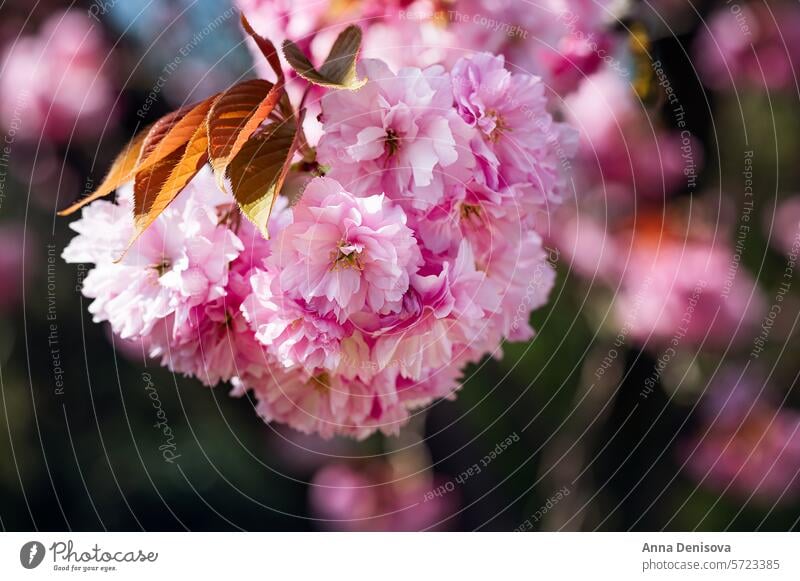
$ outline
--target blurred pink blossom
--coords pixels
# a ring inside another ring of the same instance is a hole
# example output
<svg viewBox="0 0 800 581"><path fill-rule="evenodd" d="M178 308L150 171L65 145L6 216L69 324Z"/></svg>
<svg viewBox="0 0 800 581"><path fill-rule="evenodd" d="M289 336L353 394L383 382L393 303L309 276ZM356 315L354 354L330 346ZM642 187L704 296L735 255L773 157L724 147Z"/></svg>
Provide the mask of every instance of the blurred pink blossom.
<svg viewBox="0 0 800 581"><path fill-rule="evenodd" d="M658 118L652 115L637 97L629 80L607 69L584 80L577 91L568 97L564 106L567 117L581 134L578 160L588 180L593 183L602 183L603 187L618 185L628 186L634 196L661 199L682 189L691 189L703 163L703 154L699 141L687 131L679 132L666 129L661 126Z"/></svg>
<svg viewBox="0 0 800 581"><path fill-rule="evenodd" d="M777 502L796 500L800 494L800 415L797 411L775 405L763 391L763 382L744 376L744 370L726 368L713 382L701 403L700 424L691 439L682 446L681 454L687 461L686 470L693 478L717 490L728 490L744 497L754 496L758 500L771 505Z"/></svg>
<svg viewBox="0 0 800 581"><path fill-rule="evenodd" d="M800 196L794 196L781 201L775 211L774 215L765 216L765 232L772 230L771 242L776 249L787 255L797 255L800 250Z"/></svg>
<svg viewBox="0 0 800 581"><path fill-rule="evenodd" d="M696 218L690 229L676 211L653 207L633 213L631 204L612 196L625 196L610 189L611 197L599 208L596 200L578 210L566 207L557 219L565 226L553 234L554 241L568 258L570 267L580 275L606 286L614 291L614 320L627 336L642 346L681 349L694 348L702 344L705 349L741 344L759 324L765 311L765 299L759 286L741 264L736 249L723 239L715 239ZM628 207L630 215L620 210Z"/></svg>
<svg viewBox="0 0 800 581"><path fill-rule="evenodd" d="M621 268L621 287L614 300L618 324L627 326L632 337L643 345L653 344L656 348L668 345L674 348L698 346L725 348L748 337L760 321L765 307L765 301L757 284L737 261L734 249L722 241L704 239L680 230L677 225L668 224L660 216L639 217L633 231L618 234L619 248L630 249L629 259Z"/></svg>
<svg viewBox="0 0 800 581"><path fill-rule="evenodd" d="M719 8L709 19L708 25L698 37L695 44L694 53L701 78L705 85L715 89L732 89L739 86L766 89L786 89L796 86L796 64L800 58L800 8L796 3L780 2L768 4L754 1L741 6L734 4Z"/></svg>
<svg viewBox="0 0 800 581"><path fill-rule="evenodd" d="M378 460L362 465L360 469L344 464L330 464L316 474L311 485L311 508L314 515L325 522L321 523L324 528L343 531L415 531L440 529L444 525L443 520L454 511L457 500L457 492L436 496L429 493L441 483L427 471L404 476L397 474L387 462Z"/></svg>
<svg viewBox="0 0 800 581"><path fill-rule="evenodd" d="M6 312L14 309L22 297L23 287L23 274L29 274L32 265L26 261L23 251L23 241L26 235L21 227L14 225L5 225L0 228L0 312ZM30 234L27 242L30 244Z"/></svg>
<svg viewBox="0 0 800 581"><path fill-rule="evenodd" d="M38 34L21 37L6 46L2 59L2 74L0 78L0 125L14 130L15 135L29 139L36 139L43 134L48 138L56 140L68 140L74 137L93 137L102 134L112 114L114 95L112 82L104 63L109 53L97 26L82 10L68 10L55 13L46 20Z"/></svg>

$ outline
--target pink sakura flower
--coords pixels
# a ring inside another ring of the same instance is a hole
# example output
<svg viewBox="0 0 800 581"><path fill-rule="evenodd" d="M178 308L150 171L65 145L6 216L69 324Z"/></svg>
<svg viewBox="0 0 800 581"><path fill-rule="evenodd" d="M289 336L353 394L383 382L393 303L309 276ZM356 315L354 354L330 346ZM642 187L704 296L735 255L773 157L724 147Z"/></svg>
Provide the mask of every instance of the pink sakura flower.
<svg viewBox="0 0 800 581"><path fill-rule="evenodd" d="M541 237L525 225L524 210L516 205L516 198L508 190L501 194L473 182L461 199L451 198L447 207L441 204L425 214L415 218L415 229L427 247L450 260L457 255L458 250L453 250L454 241L467 241L476 267L486 279L485 287L496 293L498 301L492 323L482 328L481 333L491 335L496 344L502 336L515 341L523 341L532 338L533 332L528 321L531 312L545 304L555 280L555 272L548 260ZM434 261L428 259L426 268Z"/></svg>
<svg viewBox="0 0 800 581"><path fill-rule="evenodd" d="M484 338L489 319L499 308L500 296L496 284L476 269L473 253L467 241L462 243L454 263L445 262L439 275L414 276L412 300L408 301L396 324L386 327L385 331L378 334L374 349L374 355L380 369L393 368L397 362L396 370L401 376L415 380L422 380L431 369L441 369L455 360L463 360L466 353L481 355L486 351Z"/></svg>
<svg viewBox="0 0 800 581"><path fill-rule="evenodd" d="M340 357L340 343L345 334L342 325L331 315L322 315L307 306L303 300L297 300L280 293L273 293L273 276L265 271L256 269L250 279L252 292L245 301L242 308L245 317L255 334L255 338L262 344L269 347L271 352L280 364L288 368L294 366L304 368L311 374L316 370L334 369L338 364Z"/></svg>
<svg viewBox="0 0 800 581"><path fill-rule="evenodd" d="M243 220L238 223L236 234L243 244L244 249L235 260L230 263L227 283L224 296L193 308L184 324L175 328L170 319L165 319L162 325L147 337L146 343L150 357L160 357L163 365L175 372L197 377L204 384L212 387L221 382L236 378L250 382L260 380L274 362L253 332L244 311L243 303L251 293L251 280L270 253L270 244L250 222ZM271 232L278 232L285 226L287 214L285 198L278 198L270 222Z"/></svg>
<svg viewBox="0 0 800 581"><path fill-rule="evenodd" d="M409 284L409 279L418 269L421 259L412 230L406 226L406 218L402 209L392 204L382 195L356 197L346 191L336 180L318 177L309 183L300 202L292 209L294 220L275 240L273 257L270 263L277 273L278 293L303 299L310 306L322 315L332 313L341 321L365 308L379 314L397 312Z"/></svg>
<svg viewBox="0 0 800 581"><path fill-rule="evenodd" d="M365 59L359 63L359 74L369 80L359 91L337 91L326 94L322 101L322 117L325 134L320 140L317 153L320 162L330 167L329 176L340 181L345 188L359 195L381 191L394 200L408 199L412 206L425 209L438 202L451 184L463 183L470 175L475 162L467 146L472 131L453 109L453 98L449 75L440 67L400 69L395 75L382 61Z"/></svg>
<svg viewBox="0 0 800 581"><path fill-rule="evenodd" d="M418 237L428 250L437 255L450 258L455 258L462 238L469 241L479 263L486 264L492 254L503 250L520 239L525 231L529 231L527 208L520 206L513 190L496 191L476 181L472 181L464 188L455 188L438 204L425 212L411 212L410 217Z"/></svg>
<svg viewBox="0 0 800 581"><path fill-rule="evenodd" d="M400 427L408 421L408 412L401 403L390 377L377 374L368 385L358 379L347 379L343 376L326 372L310 375L299 369L282 370L272 367L262 380L250 383L242 382L234 391L234 395L242 395L247 389L252 390L257 400L256 412L267 422L276 421L308 434L315 433L326 439L338 434L364 439L378 430L386 434L397 434Z"/></svg>
<svg viewBox="0 0 800 581"><path fill-rule="evenodd" d="M513 74L506 69L503 56L481 53L457 61L452 70L452 80L456 106L462 118L479 131L470 144L480 163L482 180L492 189L502 189L516 185L524 201L536 204L560 203L563 195L563 172L557 154L559 144L571 151L576 140L571 129L554 121L548 111L544 85L539 78L525 74Z"/></svg>
<svg viewBox="0 0 800 581"><path fill-rule="evenodd" d="M209 386L238 377L252 381L260 378L271 363L240 309L244 300L251 292L250 277L270 254L270 243L246 220L237 221L235 234L228 221L235 210L231 197L219 191L209 171L203 170L159 218L156 226L145 232L120 263L113 262L122 254L133 231L131 189L128 185L119 192L117 204L100 200L85 207L81 220L72 223L79 234L63 252L67 262L94 262L95 266L83 282L84 294L95 299L90 308L97 320L109 320L113 331L151 357L159 358L163 365L175 372L196 377ZM280 198L276 203L270 223L271 231L277 233L287 224L286 199Z"/></svg>
<svg viewBox="0 0 800 581"><path fill-rule="evenodd" d="M95 262L95 268L90 271L83 283L83 294L94 300L89 308L96 322L109 321L114 332L124 339L140 338L150 333L158 322L170 317L175 331L188 321L192 309L225 296L230 263L243 251L243 243L228 227L220 224L220 208L229 208L232 200L218 190L209 171L203 171L125 254L121 261L117 262L133 232L130 194L123 191L118 204L98 200L83 210L82 218L71 225L80 234L65 248L63 256L67 262Z"/></svg>
<svg viewBox="0 0 800 581"><path fill-rule="evenodd" d="M162 364L174 372L196 377L205 385L212 387L221 382L228 381L236 377L244 377L251 381L262 376L271 361L257 340L240 310L245 282L239 273L232 275L227 295L207 304L195 307L185 323L173 333L168 320L164 320L162 333L154 332L149 337L149 356L161 358ZM240 292L233 292L235 287Z"/></svg>

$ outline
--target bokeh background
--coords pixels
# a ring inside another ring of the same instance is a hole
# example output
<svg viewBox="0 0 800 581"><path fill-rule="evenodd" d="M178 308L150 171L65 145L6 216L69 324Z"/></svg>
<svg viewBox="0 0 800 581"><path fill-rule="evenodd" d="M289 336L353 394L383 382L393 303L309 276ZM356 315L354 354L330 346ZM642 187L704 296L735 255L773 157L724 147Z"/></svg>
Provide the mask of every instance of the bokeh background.
<svg viewBox="0 0 800 581"><path fill-rule="evenodd" d="M793 0L659 0L607 3L588 53L580 47L590 32L566 28L557 45L570 61L551 63L549 87L562 115L579 129L582 141L570 167L576 195L544 229L551 261L560 273L550 303L533 315L538 334L530 344L505 344L504 356L467 369L458 399L436 403L394 438L321 440L260 422L250 400L229 398L227 385L211 390L166 371L92 322L79 288L86 269L62 263L60 254L72 233L55 212L93 189L116 154L135 131L178 106L257 73L234 6L223 0L140 0L80 2L6 0L0 4L0 398L0 526L4 530L783 530L800 528L800 418L797 255L800 248L800 89L800 4ZM268 29L277 1L240 1L257 28ZM177 462L164 462L158 410L173 430ZM437 2L432 25L444 30L457 3ZM324 8L330 18L357 2L331 1ZM503 47L512 64L527 45L511 41ZM510 2L483 2L490 15L500 15Z"/></svg>

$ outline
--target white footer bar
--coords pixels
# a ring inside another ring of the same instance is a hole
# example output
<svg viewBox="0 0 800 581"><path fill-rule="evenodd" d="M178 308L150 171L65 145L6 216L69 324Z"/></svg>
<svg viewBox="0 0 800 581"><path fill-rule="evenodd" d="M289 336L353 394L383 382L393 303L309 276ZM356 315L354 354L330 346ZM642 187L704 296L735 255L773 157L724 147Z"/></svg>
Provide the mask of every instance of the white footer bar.
<svg viewBox="0 0 800 581"><path fill-rule="evenodd" d="M0 579L81 579L85 578L124 579L168 579L170 575L201 574L203 579L221 575L226 579L318 579L326 581L408 581L412 579L577 579L579 574L591 579L763 579L800 579L800 536L788 533L436 533L421 534L399 533L5 533L0 534Z"/></svg>

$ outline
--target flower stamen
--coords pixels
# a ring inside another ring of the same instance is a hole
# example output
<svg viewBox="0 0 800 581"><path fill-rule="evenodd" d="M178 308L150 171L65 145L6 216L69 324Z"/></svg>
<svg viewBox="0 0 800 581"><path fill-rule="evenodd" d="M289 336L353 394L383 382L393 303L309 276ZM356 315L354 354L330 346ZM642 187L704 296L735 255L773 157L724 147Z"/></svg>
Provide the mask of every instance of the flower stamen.
<svg viewBox="0 0 800 581"><path fill-rule="evenodd" d="M331 251L331 272L339 268L346 269L352 268L359 271L363 271L363 263L360 251L351 244L345 241L341 241L335 250Z"/></svg>
<svg viewBox="0 0 800 581"><path fill-rule="evenodd" d="M159 278L171 269L171 262L167 258L163 258L160 262L155 264L151 265L151 268L157 272Z"/></svg>
<svg viewBox="0 0 800 581"><path fill-rule="evenodd" d="M328 392L330 388L330 377L327 372L323 372L319 374L311 377L309 381L309 386L313 389L322 394L324 394Z"/></svg>
<svg viewBox="0 0 800 581"><path fill-rule="evenodd" d="M389 158L395 155L399 149L400 145L400 140L398 135L395 130L390 128L391 129L387 129L385 138L384 138L386 150Z"/></svg>
<svg viewBox="0 0 800 581"><path fill-rule="evenodd" d="M490 142L496 143L504 133L512 131L512 129L506 122L502 115L496 109L488 109L486 115L494 120L494 128L487 136Z"/></svg>

